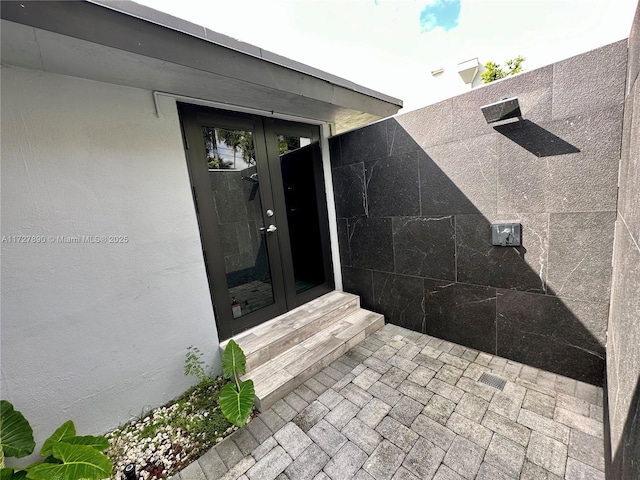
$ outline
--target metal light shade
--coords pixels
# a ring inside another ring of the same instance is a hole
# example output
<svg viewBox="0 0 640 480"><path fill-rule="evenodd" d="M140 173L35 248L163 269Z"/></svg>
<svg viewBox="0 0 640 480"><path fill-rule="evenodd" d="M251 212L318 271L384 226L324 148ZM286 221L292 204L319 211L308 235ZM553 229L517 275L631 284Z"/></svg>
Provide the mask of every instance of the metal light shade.
<svg viewBox="0 0 640 480"><path fill-rule="evenodd" d="M474 58L458 64L458 72L465 84L472 84L477 75L479 71L479 63L477 58Z"/></svg>
<svg viewBox="0 0 640 480"><path fill-rule="evenodd" d="M501 100L497 102L480 107L488 124L513 118L520 118L522 115L517 96Z"/></svg>

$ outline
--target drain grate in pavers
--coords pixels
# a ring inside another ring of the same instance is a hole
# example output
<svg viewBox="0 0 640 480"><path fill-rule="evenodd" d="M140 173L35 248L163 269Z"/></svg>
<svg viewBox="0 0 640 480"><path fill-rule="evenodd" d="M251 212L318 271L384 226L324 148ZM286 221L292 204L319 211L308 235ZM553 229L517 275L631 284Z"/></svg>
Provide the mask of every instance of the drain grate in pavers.
<svg viewBox="0 0 640 480"><path fill-rule="evenodd" d="M479 382L483 383L499 390L503 390L506 384L506 380L502 378L495 375L484 372L479 379Z"/></svg>

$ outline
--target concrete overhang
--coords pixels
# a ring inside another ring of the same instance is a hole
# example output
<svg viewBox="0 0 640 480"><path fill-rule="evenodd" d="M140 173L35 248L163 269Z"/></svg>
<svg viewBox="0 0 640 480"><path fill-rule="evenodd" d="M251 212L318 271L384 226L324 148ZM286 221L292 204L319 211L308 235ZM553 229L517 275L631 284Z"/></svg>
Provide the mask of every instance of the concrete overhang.
<svg viewBox="0 0 640 480"><path fill-rule="evenodd" d="M2 64L22 67L155 91L212 102L333 124L335 134L396 114L402 106L402 101L330 74L214 32L206 28L129 1L13 1L0 3L2 23L1 30Z"/></svg>

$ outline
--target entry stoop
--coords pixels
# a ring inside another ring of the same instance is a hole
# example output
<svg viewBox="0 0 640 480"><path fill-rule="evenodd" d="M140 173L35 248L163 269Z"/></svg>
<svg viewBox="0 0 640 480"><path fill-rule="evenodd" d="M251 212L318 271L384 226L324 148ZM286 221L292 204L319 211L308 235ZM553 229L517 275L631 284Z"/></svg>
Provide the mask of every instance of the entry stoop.
<svg viewBox="0 0 640 480"><path fill-rule="evenodd" d="M240 334L233 338L243 350L247 358L247 373L241 380L253 379L255 387L257 408L262 411L268 408L319 371L324 368L375 331L384 326L384 316L360 308L358 295L335 291L329 293L276 318ZM225 348L228 341L221 342L221 349Z"/></svg>

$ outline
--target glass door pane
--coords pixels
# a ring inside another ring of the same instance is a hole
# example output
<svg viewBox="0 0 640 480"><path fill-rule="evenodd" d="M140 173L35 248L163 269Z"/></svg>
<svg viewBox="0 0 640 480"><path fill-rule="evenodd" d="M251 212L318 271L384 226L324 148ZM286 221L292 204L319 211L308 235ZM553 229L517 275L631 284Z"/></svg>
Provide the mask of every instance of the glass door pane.
<svg viewBox="0 0 640 480"><path fill-rule="evenodd" d="M263 211L260 193L260 180L257 173L254 137L251 131L220 128L213 126L205 126L203 131L208 167L208 174L214 202L228 292L227 308L231 310L232 318L237 319L252 312L274 304L275 300L266 242L266 232L263 221Z"/></svg>
<svg viewBox="0 0 640 480"><path fill-rule="evenodd" d="M319 173L318 169L319 165L315 160L320 158L318 142L312 142L310 138L278 134L280 165L284 194L295 283L295 292L298 294L326 282L323 247L321 238L318 195L325 194L318 191L317 185L321 183L318 178Z"/></svg>

